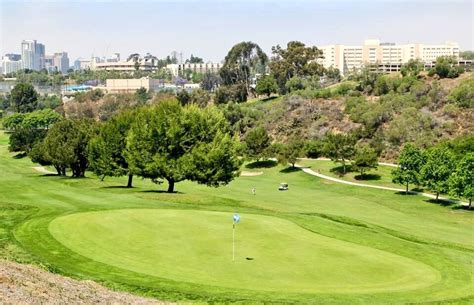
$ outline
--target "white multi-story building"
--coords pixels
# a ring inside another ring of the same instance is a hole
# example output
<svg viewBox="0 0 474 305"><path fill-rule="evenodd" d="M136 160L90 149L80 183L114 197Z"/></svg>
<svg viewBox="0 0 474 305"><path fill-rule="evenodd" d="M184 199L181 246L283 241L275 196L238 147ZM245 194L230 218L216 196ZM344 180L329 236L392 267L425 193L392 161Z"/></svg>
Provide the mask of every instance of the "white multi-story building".
<svg viewBox="0 0 474 305"><path fill-rule="evenodd" d="M2 74L7 74L15 72L22 69L22 65L21 56L20 54L4 54L6 55L2 57Z"/></svg>
<svg viewBox="0 0 474 305"><path fill-rule="evenodd" d="M222 66L222 64L218 63L213 63L210 62L206 63L196 63L174 64L170 64L165 67L170 71L173 76L179 76L183 75L185 71L189 70L195 73L218 73Z"/></svg>
<svg viewBox="0 0 474 305"><path fill-rule="evenodd" d="M377 64L387 71L398 71L401 65L408 62L411 59L419 59L427 64L431 63L441 56L450 56L459 57L459 47L457 43L448 42L444 44L438 45L413 44L397 45L393 43L380 43L380 41L375 39L365 40L363 45L359 46L333 45L321 46L320 48L323 52L324 57L318 61L327 68L334 67L340 70L341 74L346 74L355 69L359 69L366 64Z"/></svg>
<svg viewBox="0 0 474 305"><path fill-rule="evenodd" d="M45 48L44 44L39 43L35 40L23 40L21 44L22 68L25 69L35 70L38 71L44 68L45 52Z"/></svg>

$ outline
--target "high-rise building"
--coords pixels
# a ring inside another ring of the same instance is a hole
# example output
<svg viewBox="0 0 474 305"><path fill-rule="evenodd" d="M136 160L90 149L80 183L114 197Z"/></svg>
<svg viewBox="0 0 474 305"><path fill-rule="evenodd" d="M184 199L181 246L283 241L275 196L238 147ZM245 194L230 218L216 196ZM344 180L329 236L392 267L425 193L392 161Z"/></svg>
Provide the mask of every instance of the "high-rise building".
<svg viewBox="0 0 474 305"><path fill-rule="evenodd" d="M40 43L37 43L36 49L36 53L38 57L39 64L39 70L41 70L45 68L45 45Z"/></svg>
<svg viewBox="0 0 474 305"><path fill-rule="evenodd" d="M6 55L2 57L2 74L6 74L15 72L22 69L22 65L21 56L20 54L4 54Z"/></svg>
<svg viewBox="0 0 474 305"><path fill-rule="evenodd" d="M38 71L44 68L45 48L44 44L39 43L35 40L23 40L21 44L22 68L25 69L35 70Z"/></svg>
<svg viewBox="0 0 474 305"><path fill-rule="evenodd" d="M350 46L337 44L319 47L323 52L324 58L319 61L327 68L332 67L339 69L342 74L346 74L355 69L359 69L366 64L377 64L382 66L389 71L398 71L401 65L408 62L411 59L418 59L427 64L430 64L441 56L450 56L459 57L459 47L457 43L448 43L437 45L414 44L398 45L394 43L380 43L380 41L375 39L365 40L364 45L358 46Z"/></svg>
<svg viewBox="0 0 474 305"><path fill-rule="evenodd" d="M60 73L66 74L69 68L69 60L67 52L63 52L54 53L53 58L53 64L55 71L62 72Z"/></svg>
<svg viewBox="0 0 474 305"><path fill-rule="evenodd" d="M54 56L50 55L45 55L44 64L44 68L49 72L53 72L55 70L54 67Z"/></svg>

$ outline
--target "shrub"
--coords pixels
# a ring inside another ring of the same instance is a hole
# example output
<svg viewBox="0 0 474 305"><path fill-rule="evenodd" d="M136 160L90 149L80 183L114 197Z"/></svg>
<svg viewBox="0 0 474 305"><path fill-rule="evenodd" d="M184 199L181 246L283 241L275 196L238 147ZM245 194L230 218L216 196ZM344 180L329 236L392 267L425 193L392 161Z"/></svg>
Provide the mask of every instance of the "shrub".
<svg viewBox="0 0 474 305"><path fill-rule="evenodd" d="M464 108L470 108L474 107L474 77L463 82L457 87L452 90L448 97L448 101L457 105Z"/></svg>

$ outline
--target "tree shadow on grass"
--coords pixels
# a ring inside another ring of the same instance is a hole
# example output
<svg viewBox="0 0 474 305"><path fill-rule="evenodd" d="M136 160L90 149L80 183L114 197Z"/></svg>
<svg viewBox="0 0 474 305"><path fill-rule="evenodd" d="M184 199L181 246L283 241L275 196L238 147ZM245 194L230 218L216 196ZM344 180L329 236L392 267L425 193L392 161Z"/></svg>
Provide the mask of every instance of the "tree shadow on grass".
<svg viewBox="0 0 474 305"><path fill-rule="evenodd" d="M150 193L167 194L184 194L184 193L179 191L175 191L171 193L167 192L169 191L163 190L144 190L139 192L144 193Z"/></svg>
<svg viewBox="0 0 474 305"><path fill-rule="evenodd" d="M100 188L105 189L134 189L135 187L131 186L133 187L128 187L124 185L114 185L110 186L104 186Z"/></svg>
<svg viewBox="0 0 474 305"><path fill-rule="evenodd" d="M295 167L289 166L291 167L288 167L284 169L280 170L280 173L291 173L301 171L301 168Z"/></svg>
<svg viewBox="0 0 474 305"><path fill-rule="evenodd" d="M407 191L409 192L407 193L404 191L398 191L394 193L397 195L405 195L409 196L418 195L418 194L411 191Z"/></svg>
<svg viewBox="0 0 474 305"><path fill-rule="evenodd" d="M459 205L457 205L451 208L454 210L464 210L472 212L474 211L474 207L469 208L469 206Z"/></svg>
<svg viewBox="0 0 474 305"><path fill-rule="evenodd" d="M27 153L22 152L20 153L19 153L13 156L14 159L21 159L27 157Z"/></svg>
<svg viewBox="0 0 474 305"><path fill-rule="evenodd" d="M337 166L330 169L330 172L338 175L339 176L343 176L348 173L352 171L352 166L349 164L347 164L345 168L346 168L346 172L344 175L344 168L341 164L341 166Z"/></svg>
<svg viewBox="0 0 474 305"><path fill-rule="evenodd" d="M266 160L262 161L256 161L246 164L245 167L249 169L260 168L269 168L277 166L278 162L274 160Z"/></svg>
<svg viewBox="0 0 474 305"><path fill-rule="evenodd" d="M376 181L381 180L381 176L377 174L365 174L363 175L358 175L354 176L354 179L360 181Z"/></svg>
<svg viewBox="0 0 474 305"><path fill-rule="evenodd" d="M423 201L433 204L435 204L446 207L449 206L454 206L459 204L453 201L444 200L440 199L436 200L437 199L428 199Z"/></svg>

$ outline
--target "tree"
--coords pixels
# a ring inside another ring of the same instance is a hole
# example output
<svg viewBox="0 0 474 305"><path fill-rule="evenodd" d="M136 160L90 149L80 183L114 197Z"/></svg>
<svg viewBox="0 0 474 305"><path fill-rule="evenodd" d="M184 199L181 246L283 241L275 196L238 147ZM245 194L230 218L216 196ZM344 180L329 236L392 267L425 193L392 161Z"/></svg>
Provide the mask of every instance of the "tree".
<svg viewBox="0 0 474 305"><path fill-rule="evenodd" d="M392 171L392 179L393 183L401 184L406 186L406 194L408 194L409 186L410 183L418 185L421 183L420 174L421 169L424 164L424 157L422 151L413 145L409 143L403 147L400 153L398 160L398 167Z"/></svg>
<svg viewBox="0 0 474 305"><path fill-rule="evenodd" d="M255 128L250 130L247 134L244 140L245 143L246 155L251 158L254 158L258 161L265 156L266 149L270 146L271 139L266 130L261 126Z"/></svg>
<svg viewBox="0 0 474 305"><path fill-rule="evenodd" d="M365 66L361 68L358 72L354 73L350 78L352 78L359 82L358 86L355 88L360 91L368 94L372 94L373 91L376 85L375 85L377 80L380 75L378 72L372 71L373 66L369 65L365 65Z"/></svg>
<svg viewBox="0 0 474 305"><path fill-rule="evenodd" d="M429 71L429 75L437 74L440 78L454 78L458 77L462 70L461 68L456 66L457 64L457 59L454 57L446 56L442 56L437 58L435 66Z"/></svg>
<svg viewBox="0 0 474 305"><path fill-rule="evenodd" d="M421 178L423 185L427 187L430 190L436 193L436 200L438 200L440 193L447 193L449 190L449 179L455 168L453 156L451 152L447 148L443 147L436 147L431 149L427 151L426 161L421 170Z"/></svg>
<svg viewBox="0 0 474 305"><path fill-rule="evenodd" d="M422 62L418 59L410 59L408 62L402 65L400 71L403 77L409 76L410 77L418 77L419 73L423 70L424 66L423 62Z"/></svg>
<svg viewBox="0 0 474 305"><path fill-rule="evenodd" d="M474 51L466 50L467 51L460 52L460 58L467 60L474 60Z"/></svg>
<svg viewBox="0 0 474 305"><path fill-rule="evenodd" d="M324 142L320 140L311 140L313 141L308 141L305 145L304 152L305 150L305 156L309 158L317 158L321 157L324 153Z"/></svg>
<svg viewBox="0 0 474 305"><path fill-rule="evenodd" d="M193 72L191 76L191 79L192 83L196 84L201 83L202 80L204 76L204 74L199 72Z"/></svg>
<svg viewBox="0 0 474 305"><path fill-rule="evenodd" d="M140 68L140 63L137 59L137 61L134 61L134 68L136 72L138 72Z"/></svg>
<svg viewBox="0 0 474 305"><path fill-rule="evenodd" d="M334 162L341 163L343 167L343 173L346 174L346 161L351 159L354 155L354 147L356 143L356 139L352 135L346 134L335 134L331 133L326 136L325 140L324 151L325 155L330 158Z"/></svg>
<svg viewBox="0 0 474 305"><path fill-rule="evenodd" d="M240 103L245 102L247 99L247 91L244 85L240 84L241 85L221 86L216 90L215 95L215 103L218 104L225 104L229 102L233 102Z"/></svg>
<svg viewBox="0 0 474 305"><path fill-rule="evenodd" d="M135 95L140 104L145 104L148 100L150 97L150 95L146 88L142 87L135 92Z"/></svg>
<svg viewBox="0 0 474 305"><path fill-rule="evenodd" d="M40 97L39 96L38 105L38 109L53 109L53 110L62 105L62 101L61 98L56 95L46 95L46 94Z"/></svg>
<svg viewBox="0 0 474 305"><path fill-rule="evenodd" d="M221 81L219 75L212 73L208 71L202 77L200 85L202 89L209 91L214 91L214 89L218 87Z"/></svg>
<svg viewBox="0 0 474 305"><path fill-rule="evenodd" d="M190 96L187 90L183 89L184 90L181 90L176 93L176 97L177 99L183 106L188 104L190 101Z"/></svg>
<svg viewBox="0 0 474 305"><path fill-rule="evenodd" d="M355 152L354 159L352 163L352 169L356 170L356 171L360 172L361 176L364 176L366 172L372 169L377 168L378 164L378 155L374 149L367 145L357 146Z"/></svg>
<svg viewBox="0 0 474 305"><path fill-rule="evenodd" d="M472 152L466 155L458 162L455 170L451 176L449 180L449 193L453 196L459 198L464 198L468 199L469 203L469 210L472 205L472 199L474 195L474 153Z"/></svg>
<svg viewBox="0 0 474 305"><path fill-rule="evenodd" d="M287 43L287 49L283 49L279 45L272 47L272 52L273 56L271 61L269 64L270 69L276 80L282 94L286 92L286 88L285 86L288 80L295 76L302 77L302 78L317 75L323 75L324 69L322 65L317 62L317 59L322 57L322 51L315 47L316 46L308 47L303 43L298 41L291 41Z"/></svg>
<svg viewBox="0 0 474 305"><path fill-rule="evenodd" d="M202 58L193 56L193 55L192 53L189 59L186 59L185 63L204 63L203 59Z"/></svg>
<svg viewBox="0 0 474 305"><path fill-rule="evenodd" d="M471 78L464 81L458 86L451 91L448 97L448 101L457 105L464 108L474 108L474 78Z"/></svg>
<svg viewBox="0 0 474 305"><path fill-rule="evenodd" d="M149 108L140 109L137 114L128 134L127 141L126 161L128 162L131 172L145 178L149 178L156 182L164 178L168 183L168 192L174 192L174 184L180 181L189 180L215 187L229 183L238 173L240 162L237 155L238 141L227 133L229 127L222 113L214 107L209 107L201 109L195 105L181 106L176 100L167 100Z"/></svg>
<svg viewBox="0 0 474 305"><path fill-rule="evenodd" d="M9 138L9 151L22 152L29 153L35 144L41 141L45 137L48 130L51 126L62 119L62 116L58 113L50 109L45 109L43 110L39 110L29 113L16 113L4 119L3 122L4 127L12 131L12 132Z"/></svg>
<svg viewBox="0 0 474 305"><path fill-rule="evenodd" d="M265 94L268 98L272 93L276 93L278 90L278 86L275 79L272 75L266 75L264 76L263 76L257 80L256 90L257 94Z"/></svg>
<svg viewBox="0 0 474 305"><path fill-rule="evenodd" d="M37 99L38 101L38 95L36 91L32 85L27 83L18 83L12 90L10 96L11 104L16 112L26 113L27 112L31 112L37 109L38 104Z"/></svg>
<svg viewBox="0 0 474 305"><path fill-rule="evenodd" d="M65 170L69 167L72 171L72 177L84 177L86 169L87 169L89 164L87 154L87 146L90 139L95 135L96 131L95 125L93 121L85 119L81 120L76 120L66 119L55 124L49 131L44 140L44 144L45 160L49 160L56 168L60 168L64 176L65 174Z"/></svg>
<svg viewBox="0 0 474 305"><path fill-rule="evenodd" d="M342 77L341 76L340 71L339 69L332 66L330 66L330 67L326 69L324 73L326 76L328 78L339 82L340 81Z"/></svg>
<svg viewBox="0 0 474 305"><path fill-rule="evenodd" d="M294 91L301 90L305 88L305 86L302 78L297 76L295 76L291 78L285 83L285 86L286 92L290 93Z"/></svg>
<svg viewBox="0 0 474 305"><path fill-rule="evenodd" d="M47 153L47 149L45 145L44 141L40 141L36 143L28 154L32 162L37 163L43 166L51 166L55 167L56 170L58 175L65 175L65 172L66 168L61 166L58 164L54 164Z"/></svg>
<svg viewBox="0 0 474 305"><path fill-rule="evenodd" d="M296 162L298 158L303 156L304 154L304 146L305 148L304 142L299 139L294 138L294 139L289 140L287 144L282 146L279 150L277 156L278 162L284 165L290 163L294 169Z"/></svg>
<svg viewBox="0 0 474 305"><path fill-rule="evenodd" d="M194 89L189 96L189 102L193 104L197 105L202 108L206 107L209 103L211 99L210 94L206 91L202 89L198 88L199 89Z"/></svg>
<svg viewBox="0 0 474 305"><path fill-rule="evenodd" d="M133 175L130 170L125 157L126 145L126 138L131 125L134 119L135 112L131 111L123 111L109 120L101 126L98 135L91 139L88 146L88 158L91 170L103 179L106 176L113 176L118 177L128 175L128 181L127 186L128 188L132 187Z"/></svg>
<svg viewBox="0 0 474 305"><path fill-rule="evenodd" d="M250 93L251 87L250 88L252 76L258 73L263 74L265 69L265 66L268 60L267 56L258 45L252 42L242 42L233 46L226 56L222 67L219 73L222 79L224 85L243 85L246 91L247 95Z"/></svg>

